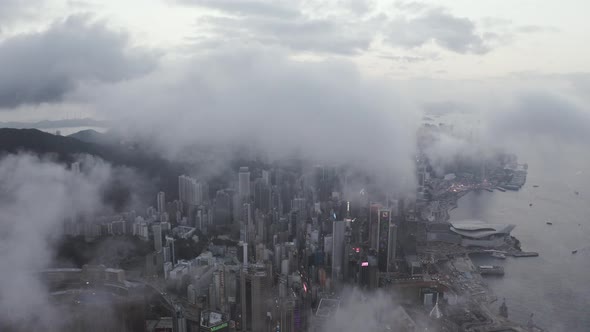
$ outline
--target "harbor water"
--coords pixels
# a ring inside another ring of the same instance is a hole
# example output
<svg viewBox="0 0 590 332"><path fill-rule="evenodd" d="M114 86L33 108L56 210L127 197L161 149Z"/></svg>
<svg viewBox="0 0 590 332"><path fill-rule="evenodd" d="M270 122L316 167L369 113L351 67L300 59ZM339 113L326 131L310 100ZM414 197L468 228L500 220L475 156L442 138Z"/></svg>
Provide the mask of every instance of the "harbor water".
<svg viewBox="0 0 590 332"><path fill-rule="evenodd" d="M532 312L535 324L550 331L590 331L590 155L584 147L573 144L560 144L556 142L540 142L532 139L527 142L519 142L512 147L522 163L527 162L529 166L526 185L519 191L495 192L482 191L470 193L460 199L457 208L450 213L451 221L467 219L477 219L492 223L508 223L517 225L511 234L520 240L523 251L539 251L540 257L498 259L490 257L474 257L475 263L481 265L499 265L504 267L505 275L501 277L486 278L491 290L500 299L494 305L499 307L504 297L508 306L509 318L525 325Z"/></svg>

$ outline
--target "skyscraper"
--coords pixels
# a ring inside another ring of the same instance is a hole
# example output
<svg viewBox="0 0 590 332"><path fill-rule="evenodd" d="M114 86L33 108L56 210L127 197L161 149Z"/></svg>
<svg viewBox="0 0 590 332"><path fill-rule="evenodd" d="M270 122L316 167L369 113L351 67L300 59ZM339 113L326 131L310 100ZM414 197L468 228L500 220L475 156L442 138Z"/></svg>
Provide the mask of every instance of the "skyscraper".
<svg viewBox="0 0 590 332"><path fill-rule="evenodd" d="M255 208L265 213L267 213L270 209L270 203L271 195L270 186L266 183L264 179L256 179L254 186L254 202Z"/></svg>
<svg viewBox="0 0 590 332"><path fill-rule="evenodd" d="M334 221L332 225L332 277L333 281L340 280L342 276L342 272L343 266L345 245L344 241L345 235L345 221Z"/></svg>
<svg viewBox="0 0 590 332"><path fill-rule="evenodd" d="M154 248L156 252L158 252L162 251L162 229L161 224L154 224L152 227L153 234L154 238Z"/></svg>
<svg viewBox="0 0 590 332"><path fill-rule="evenodd" d="M208 199L208 187L206 183L198 180L189 176L181 175L179 178L179 198L182 203L191 206L197 206L201 204Z"/></svg>
<svg viewBox="0 0 590 332"><path fill-rule="evenodd" d="M271 171L266 170L262 170L262 175L261 179L263 180L265 184L269 186L271 185L270 172Z"/></svg>
<svg viewBox="0 0 590 332"><path fill-rule="evenodd" d="M231 223L231 199L230 195L223 190L219 190L216 194L215 200L214 215L214 221L215 225L227 225Z"/></svg>
<svg viewBox="0 0 590 332"><path fill-rule="evenodd" d="M250 173L248 167L240 167L239 171L238 188L238 193L240 200L244 201L245 200L249 200L250 196Z"/></svg>
<svg viewBox="0 0 590 332"><path fill-rule="evenodd" d="M397 225L391 223L389 226L388 238L387 257L387 272L393 272L395 268L395 261L397 250Z"/></svg>
<svg viewBox="0 0 590 332"><path fill-rule="evenodd" d="M378 214L382 206L379 204L371 204L369 211L369 241L370 247L376 250L378 249L379 235L379 218Z"/></svg>
<svg viewBox="0 0 590 332"><path fill-rule="evenodd" d="M159 192L157 195L157 211L159 215L163 214L166 210L165 192Z"/></svg>
<svg viewBox="0 0 590 332"><path fill-rule="evenodd" d="M264 331L266 324L266 311L264 305L265 294L270 288L270 281L264 265L256 265L247 270L242 270L241 281L241 305L242 331Z"/></svg>
<svg viewBox="0 0 590 332"><path fill-rule="evenodd" d="M249 227L254 226L254 224L252 216L251 204L247 203L243 203L242 206L241 215L241 219L242 223Z"/></svg>
<svg viewBox="0 0 590 332"><path fill-rule="evenodd" d="M378 240L378 264L380 272L386 272L388 268L389 247L391 216L391 210L387 209L380 209L378 212L378 234L377 232Z"/></svg>
<svg viewBox="0 0 590 332"><path fill-rule="evenodd" d="M169 248L169 253L170 251L169 258L173 265L176 264L175 245L174 246L175 239L171 237L167 236L166 237L166 247Z"/></svg>
<svg viewBox="0 0 590 332"><path fill-rule="evenodd" d="M306 202L305 198L294 198L291 203L291 207L293 211L298 211L299 222L300 221L305 221L307 218L307 211Z"/></svg>

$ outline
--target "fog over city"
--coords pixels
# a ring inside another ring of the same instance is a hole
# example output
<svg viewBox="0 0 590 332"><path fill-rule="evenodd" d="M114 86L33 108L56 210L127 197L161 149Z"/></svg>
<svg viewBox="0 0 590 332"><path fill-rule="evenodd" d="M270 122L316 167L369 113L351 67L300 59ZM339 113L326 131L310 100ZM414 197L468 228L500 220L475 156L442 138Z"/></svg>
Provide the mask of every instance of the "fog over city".
<svg viewBox="0 0 590 332"><path fill-rule="evenodd" d="M84 214L93 213L103 208L100 188L106 184L111 174L110 165L99 163L87 168L83 174L76 174L53 161L26 154L6 156L0 161L1 209L0 221L3 229L1 245L2 249L1 260L3 266L0 279L2 322L19 325L24 324L25 329L48 328L61 325L61 313L50 302L45 288L32 272L48 267L54 258L52 247L57 238L64 219L76 214Z"/></svg>
<svg viewBox="0 0 590 332"><path fill-rule="evenodd" d="M585 331L590 326L582 305L588 293L580 283L590 272L582 260L590 257L587 193L590 159L586 151L590 140L590 47L583 43L590 28L586 15L590 7L586 1L501 1L267 0L81 0L0 0L0 128L0 154L0 330L23 331L38 329L149 331L369 331L400 330L469 331L486 328L513 331ZM104 325L89 313L104 307ZM553 293L548 283L565 285Z"/></svg>

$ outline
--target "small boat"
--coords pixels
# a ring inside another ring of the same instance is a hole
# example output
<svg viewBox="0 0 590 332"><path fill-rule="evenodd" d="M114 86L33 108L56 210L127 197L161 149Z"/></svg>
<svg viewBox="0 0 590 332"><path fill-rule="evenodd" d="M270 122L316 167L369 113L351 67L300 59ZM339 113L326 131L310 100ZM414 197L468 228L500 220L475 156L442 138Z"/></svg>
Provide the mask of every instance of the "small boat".
<svg viewBox="0 0 590 332"><path fill-rule="evenodd" d="M578 195L579 195L579 192L578 191L574 191L575 194Z"/></svg>
<svg viewBox="0 0 590 332"><path fill-rule="evenodd" d="M546 224L549 225L553 225L553 223L549 221L547 221Z"/></svg>
<svg viewBox="0 0 590 332"><path fill-rule="evenodd" d="M576 254L578 251L579 250L574 250L573 249L572 254Z"/></svg>
<svg viewBox="0 0 590 332"><path fill-rule="evenodd" d="M533 185L534 188L538 188L540 186L538 185Z"/></svg>
<svg viewBox="0 0 590 332"><path fill-rule="evenodd" d="M498 252L492 252L491 256L495 258L502 259L506 259L506 255L502 253Z"/></svg>
<svg viewBox="0 0 590 332"><path fill-rule="evenodd" d="M531 208L533 204L531 203L529 205Z"/></svg>

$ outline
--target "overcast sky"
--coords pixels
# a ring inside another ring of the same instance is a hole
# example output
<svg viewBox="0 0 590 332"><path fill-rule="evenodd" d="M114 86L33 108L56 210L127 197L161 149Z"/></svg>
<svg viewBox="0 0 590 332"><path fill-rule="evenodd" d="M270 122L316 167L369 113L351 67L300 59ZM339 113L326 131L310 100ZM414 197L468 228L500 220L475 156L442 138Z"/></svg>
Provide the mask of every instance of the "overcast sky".
<svg viewBox="0 0 590 332"><path fill-rule="evenodd" d="M524 71L555 73L589 71L590 46L584 45L590 28L586 15L590 8L590 2L582 0L550 1L546 0L487 0L475 1L463 0L429 1L331 0L316 1L306 0L128 0L1 0L0 5L1 39L6 40L23 33L40 32L53 22L71 15L88 14L116 31L129 34L129 44L154 48L164 52L167 57L185 56L198 43L200 50L235 41L278 45L289 48L294 56L344 56L357 62L364 72L375 74L390 74L400 77L423 76L427 77L466 78L495 76Z"/></svg>
<svg viewBox="0 0 590 332"><path fill-rule="evenodd" d="M162 112L173 112L183 105L173 100L207 104L207 96L225 93L226 86L216 76L217 71L226 80L241 80L246 87L268 79L267 72L284 81L294 68L310 75L297 78L304 83L338 79L338 87L333 93L338 96L340 87L379 86L420 109L432 104L473 109L489 109L491 104L511 110L518 105L535 105L534 96L551 100L550 105L568 105L566 112L587 112L590 83L590 46L585 42L590 31L590 2L582 0L451 0L445 1L309 0L0 0L0 121L37 120L87 116L117 120L144 115L162 122ZM199 98L187 100L193 86L200 86ZM262 65L265 74L243 69ZM258 94L263 95L269 91L261 89ZM582 124L579 131L590 127ZM140 113L146 107L150 113Z"/></svg>

